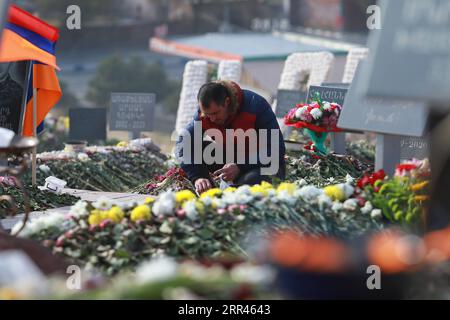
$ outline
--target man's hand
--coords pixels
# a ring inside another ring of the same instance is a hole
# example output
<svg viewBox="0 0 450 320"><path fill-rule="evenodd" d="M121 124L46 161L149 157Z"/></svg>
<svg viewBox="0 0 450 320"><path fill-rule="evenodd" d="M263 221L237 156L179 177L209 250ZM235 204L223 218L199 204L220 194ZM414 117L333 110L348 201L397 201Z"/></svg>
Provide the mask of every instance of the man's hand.
<svg viewBox="0 0 450 320"><path fill-rule="evenodd" d="M240 172L240 170L236 163L231 163L230 164L226 164L223 168L218 170L214 172L214 176L222 179L225 181L234 181L238 176Z"/></svg>
<svg viewBox="0 0 450 320"><path fill-rule="evenodd" d="M201 178L200 178L195 181L195 186L196 190L199 195L204 192L212 188L212 187L211 183L209 179Z"/></svg>

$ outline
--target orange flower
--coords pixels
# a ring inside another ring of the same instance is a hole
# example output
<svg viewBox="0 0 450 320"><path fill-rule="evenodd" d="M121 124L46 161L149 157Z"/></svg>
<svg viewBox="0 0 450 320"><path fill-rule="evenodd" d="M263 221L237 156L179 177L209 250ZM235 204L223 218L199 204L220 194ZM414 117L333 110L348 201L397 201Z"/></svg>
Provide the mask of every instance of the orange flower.
<svg viewBox="0 0 450 320"><path fill-rule="evenodd" d="M423 202L428 200L429 198L429 196L425 195L416 195L415 197L414 195L414 200L418 202Z"/></svg>
<svg viewBox="0 0 450 320"><path fill-rule="evenodd" d="M427 179L426 181L420 182L415 184L411 186L411 190L414 192L420 191L421 190L425 188L429 183L429 182Z"/></svg>

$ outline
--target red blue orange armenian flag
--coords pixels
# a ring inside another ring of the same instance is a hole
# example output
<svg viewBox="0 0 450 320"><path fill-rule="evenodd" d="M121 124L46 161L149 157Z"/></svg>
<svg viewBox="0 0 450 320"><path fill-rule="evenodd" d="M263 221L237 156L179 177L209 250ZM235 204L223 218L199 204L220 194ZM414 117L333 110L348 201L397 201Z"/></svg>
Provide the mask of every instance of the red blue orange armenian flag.
<svg viewBox="0 0 450 320"><path fill-rule="evenodd" d="M41 124L47 114L59 100L61 96L61 91L55 68L59 69L56 63L55 46L59 37L59 30L38 18L14 5L9 6L7 21L4 27L0 44L0 62L26 61L32 61L33 68L30 80L32 87L37 89L37 124ZM23 136L31 136L33 133L32 112L33 100L33 96L31 93L28 98L23 126ZM32 93L31 86L28 92Z"/></svg>

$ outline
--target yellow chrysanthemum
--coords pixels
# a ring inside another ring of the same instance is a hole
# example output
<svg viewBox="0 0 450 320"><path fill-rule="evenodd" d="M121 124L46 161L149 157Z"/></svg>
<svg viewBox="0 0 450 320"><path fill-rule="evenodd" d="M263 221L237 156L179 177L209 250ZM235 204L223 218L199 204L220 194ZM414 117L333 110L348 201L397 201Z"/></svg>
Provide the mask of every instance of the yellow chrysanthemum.
<svg viewBox="0 0 450 320"><path fill-rule="evenodd" d="M251 187L250 188L250 192L255 195L268 196L268 189L267 189L260 185L255 185Z"/></svg>
<svg viewBox="0 0 450 320"><path fill-rule="evenodd" d="M121 141L115 146L120 147L124 147L128 146L128 143L125 141Z"/></svg>
<svg viewBox="0 0 450 320"><path fill-rule="evenodd" d="M89 225L94 226L99 225L102 221L102 220L101 216L98 210L95 210L89 215L88 220ZM94 212L94 211L98 211L98 212Z"/></svg>
<svg viewBox="0 0 450 320"><path fill-rule="evenodd" d="M235 187L229 187L225 189L224 189L223 193L231 193L236 191L238 189Z"/></svg>
<svg viewBox="0 0 450 320"><path fill-rule="evenodd" d="M325 187L323 190L326 195L331 199L334 201L342 201L346 199L346 196L344 191L340 186L336 185L332 185Z"/></svg>
<svg viewBox="0 0 450 320"><path fill-rule="evenodd" d="M122 209L116 206L113 206L108 212L108 218L116 223L119 223L124 217L124 213Z"/></svg>
<svg viewBox="0 0 450 320"><path fill-rule="evenodd" d="M145 203L148 204L150 204L156 201L156 199L152 197L148 197L145 199Z"/></svg>
<svg viewBox="0 0 450 320"><path fill-rule="evenodd" d="M102 221L108 219L109 219L109 211L105 211L107 210L103 211L100 211L100 217Z"/></svg>
<svg viewBox="0 0 450 320"><path fill-rule="evenodd" d="M219 195L221 195L222 191L221 189L217 188L214 188L210 189L201 194L201 198L203 198L208 197L213 198Z"/></svg>
<svg viewBox="0 0 450 320"><path fill-rule="evenodd" d="M289 183L283 182L278 186L277 191L278 192L286 191L291 195L297 190L297 186L293 183Z"/></svg>
<svg viewBox="0 0 450 320"><path fill-rule="evenodd" d="M429 183L429 181L422 181L424 182L417 183L411 186L411 190L414 192L419 191L425 188Z"/></svg>
<svg viewBox="0 0 450 320"><path fill-rule="evenodd" d="M145 205L141 205L134 208L131 213L131 220L135 222L141 220L146 220L151 218L151 210L149 206Z"/></svg>
<svg viewBox="0 0 450 320"><path fill-rule="evenodd" d="M273 189L273 185L266 181L262 181L260 185L261 185L261 187L267 190Z"/></svg>
<svg viewBox="0 0 450 320"><path fill-rule="evenodd" d="M179 204L181 204L185 202L186 201L192 200L196 198L196 196L192 191L188 190L181 190L183 191L179 191L175 194L176 202Z"/></svg>

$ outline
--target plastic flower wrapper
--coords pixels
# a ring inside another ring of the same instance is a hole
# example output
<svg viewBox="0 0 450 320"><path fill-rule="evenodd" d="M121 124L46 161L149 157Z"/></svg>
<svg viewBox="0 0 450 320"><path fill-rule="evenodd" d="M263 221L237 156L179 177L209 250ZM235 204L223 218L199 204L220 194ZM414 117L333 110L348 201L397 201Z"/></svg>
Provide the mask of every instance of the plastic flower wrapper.
<svg viewBox="0 0 450 320"><path fill-rule="evenodd" d="M304 127L306 135L309 135L312 140L313 145L310 149L323 154L327 154L328 151L325 145L325 142L327 138L328 132L336 132L341 130L337 128L337 122L341 109L340 105L321 100L320 94L316 94L313 98L313 102L309 104L298 104L295 108L290 110L284 119L285 125L294 127L300 129Z"/></svg>

